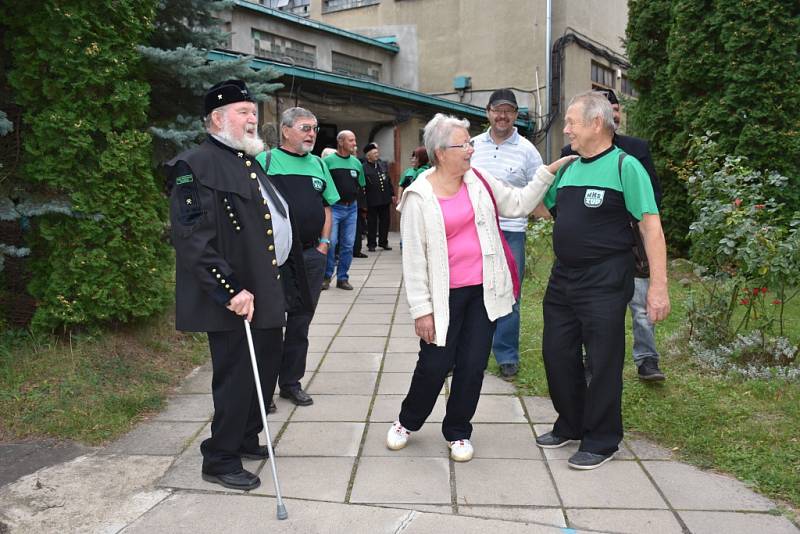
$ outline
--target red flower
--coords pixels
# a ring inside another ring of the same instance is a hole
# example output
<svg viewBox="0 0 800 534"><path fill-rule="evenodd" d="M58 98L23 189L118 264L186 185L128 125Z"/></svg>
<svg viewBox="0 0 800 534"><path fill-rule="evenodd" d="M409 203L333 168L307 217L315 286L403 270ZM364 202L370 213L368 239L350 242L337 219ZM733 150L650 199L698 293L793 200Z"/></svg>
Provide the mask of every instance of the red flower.
<svg viewBox="0 0 800 534"><path fill-rule="evenodd" d="M765 205L763 204L757 204L753 206L755 207L754 208L758 210L765 208Z"/></svg>
<svg viewBox="0 0 800 534"><path fill-rule="evenodd" d="M756 296L760 293L760 288L753 288L753 295Z"/></svg>
<svg viewBox="0 0 800 534"><path fill-rule="evenodd" d="M772 301L773 306L774 305L778 305L782 303L783 302L779 299L776 299Z"/></svg>
<svg viewBox="0 0 800 534"><path fill-rule="evenodd" d="M742 298L744 299L741 299L740 304L744 305L748 305L750 301L746 298Z"/></svg>
<svg viewBox="0 0 800 534"><path fill-rule="evenodd" d="M768 290L768 288L766 287L762 287L761 289L761 293L764 294L766 294Z"/></svg>
<svg viewBox="0 0 800 534"><path fill-rule="evenodd" d="M741 205L742 201L740 198L738 198L734 200L734 203L737 208L738 207Z"/></svg>

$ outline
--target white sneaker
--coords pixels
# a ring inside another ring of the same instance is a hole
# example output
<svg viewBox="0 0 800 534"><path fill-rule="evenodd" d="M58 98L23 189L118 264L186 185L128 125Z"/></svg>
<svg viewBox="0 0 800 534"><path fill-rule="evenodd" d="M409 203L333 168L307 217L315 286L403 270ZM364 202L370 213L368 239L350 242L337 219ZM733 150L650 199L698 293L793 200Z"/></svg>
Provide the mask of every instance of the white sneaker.
<svg viewBox="0 0 800 534"><path fill-rule="evenodd" d="M387 447L391 450L399 450L403 448L407 445L408 439L411 433L398 422L393 423L388 432L386 441Z"/></svg>
<svg viewBox="0 0 800 534"><path fill-rule="evenodd" d="M459 440L449 442L450 454L451 459L457 462L465 462L470 461L473 457L474 449L469 439Z"/></svg>

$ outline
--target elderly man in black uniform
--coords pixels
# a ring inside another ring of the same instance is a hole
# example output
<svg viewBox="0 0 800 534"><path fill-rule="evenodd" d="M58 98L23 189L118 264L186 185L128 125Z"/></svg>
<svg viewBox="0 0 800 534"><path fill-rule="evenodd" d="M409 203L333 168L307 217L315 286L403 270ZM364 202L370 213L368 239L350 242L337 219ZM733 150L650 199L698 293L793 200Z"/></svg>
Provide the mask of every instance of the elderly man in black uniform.
<svg viewBox="0 0 800 534"><path fill-rule="evenodd" d="M375 143L368 143L364 148L365 158L363 162L363 168L366 180L365 195L368 208L367 217L367 242L369 251L375 251L376 245L387 251L392 249L388 243L388 234L390 223L390 205L396 203L396 198L386 162L380 159L379 146Z"/></svg>
<svg viewBox="0 0 800 534"><path fill-rule="evenodd" d="M213 365L212 391L215 410L211 427L211 437L201 443L203 479L232 489L251 490L259 486L260 478L242 468L241 458L265 459L268 449L258 444L258 434L263 429L243 321L250 320L262 389L266 398L274 391L282 351L282 330L287 310L310 307L310 297L305 277L301 243L294 232L287 201L276 191L254 158L264 147L257 135L257 109L243 81L230 80L212 86L205 96L205 125L209 135L203 143L181 154L166 164L171 179L170 210L173 242L176 252L176 325L179 330L207 332Z"/></svg>
<svg viewBox="0 0 800 534"><path fill-rule="evenodd" d="M571 468L584 470L597 468L612 459L623 436L621 407L623 362L625 353L625 312L632 295L634 266L632 220L638 221L650 267L651 282L647 296L647 315L654 322L666 319L670 309L667 287L666 247L653 189L647 172L638 160L628 156L613 144L615 128L611 106L604 94L591 91L574 96L566 112L564 132L570 140L571 148L582 157L560 169L544 201L548 208L557 210L553 232L554 263L543 302L544 327L542 349L550 396L558 416L552 431L536 438L537 445L544 448L560 447L574 440L580 440L579 450L567 461ZM582 351L584 347L592 379L586 383Z"/></svg>

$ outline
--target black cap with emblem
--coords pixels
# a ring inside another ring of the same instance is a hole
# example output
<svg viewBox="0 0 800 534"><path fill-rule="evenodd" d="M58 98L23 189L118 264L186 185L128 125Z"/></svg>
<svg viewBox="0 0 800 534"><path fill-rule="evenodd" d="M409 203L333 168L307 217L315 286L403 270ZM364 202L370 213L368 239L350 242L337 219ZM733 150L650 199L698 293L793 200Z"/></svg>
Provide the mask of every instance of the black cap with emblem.
<svg viewBox="0 0 800 534"><path fill-rule="evenodd" d="M211 87L207 92L204 99L204 116L208 115L216 108L229 104L237 102L246 101L253 102L254 100L251 96L245 83L240 80L233 79L218 83Z"/></svg>

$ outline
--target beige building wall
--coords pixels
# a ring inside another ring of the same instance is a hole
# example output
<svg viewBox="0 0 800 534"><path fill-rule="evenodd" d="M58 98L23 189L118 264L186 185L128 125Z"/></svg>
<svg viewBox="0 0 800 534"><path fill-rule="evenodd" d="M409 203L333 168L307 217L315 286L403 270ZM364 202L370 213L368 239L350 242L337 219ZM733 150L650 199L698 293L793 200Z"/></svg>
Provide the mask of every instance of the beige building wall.
<svg viewBox="0 0 800 534"><path fill-rule="evenodd" d="M520 107L528 107L534 115L540 103L545 114L546 59L549 47L546 42L546 0L384 0L377 4L322 14L322 0L311 0L310 18L373 37L395 35L401 50L394 62L403 64L392 77L397 80L417 79L417 90L484 107L491 91L501 87L514 87ZM623 58L622 42L627 22L627 0L552 0L552 42L569 32L573 32ZM591 72L592 59L615 70L620 67L574 43L565 48L560 94L562 117L566 103L573 96L592 87ZM551 158L556 157L564 143L563 122L558 116L551 129ZM453 79L457 76L470 76L472 88L461 95L453 90ZM545 145L543 136L536 145L544 155ZM615 90L620 94L620 79L615 77ZM416 73L407 72L417 64Z"/></svg>

